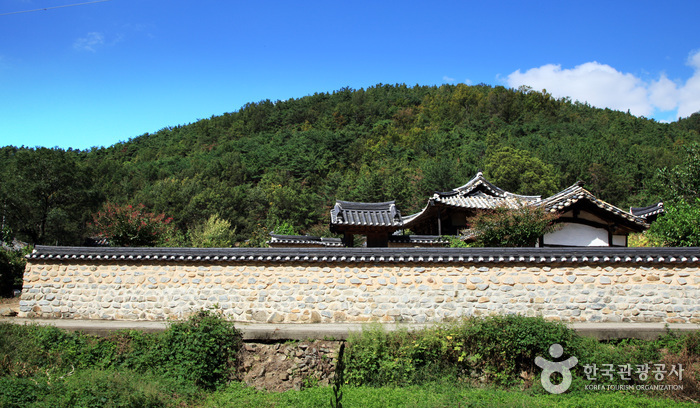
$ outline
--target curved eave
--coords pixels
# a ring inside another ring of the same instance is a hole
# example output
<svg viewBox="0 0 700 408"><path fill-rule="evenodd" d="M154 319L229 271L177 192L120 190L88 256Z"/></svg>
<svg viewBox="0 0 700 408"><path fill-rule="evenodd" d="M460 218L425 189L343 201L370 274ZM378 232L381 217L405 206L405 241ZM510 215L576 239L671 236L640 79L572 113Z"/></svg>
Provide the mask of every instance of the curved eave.
<svg viewBox="0 0 700 408"><path fill-rule="evenodd" d="M665 212L664 205L663 207L663 202L661 202L645 207L631 207L629 212L634 215L638 217L646 219L646 218L655 216Z"/></svg>
<svg viewBox="0 0 700 408"><path fill-rule="evenodd" d="M424 220L430 219L428 218L431 217L432 207L434 207L434 203L435 203L433 199L429 199L427 205L419 212L408 216L402 217L403 228L408 229Z"/></svg>
<svg viewBox="0 0 700 408"><path fill-rule="evenodd" d="M571 187L534 205L544 206L546 211L553 212L563 212L575 206L585 202L605 211L608 215L618 220L618 222L637 232L641 232L648 229L649 225L645 220L597 198L588 191L577 185Z"/></svg>
<svg viewBox="0 0 700 408"><path fill-rule="evenodd" d="M484 177L482 172L478 172L477 175L465 184L454 189L446 194L444 195L457 193L461 195L467 195L482 186L487 191L496 197L508 198L509 197L524 201L536 201L541 200L541 196L537 195L535 196L521 195L509 192L500 188L489 181Z"/></svg>

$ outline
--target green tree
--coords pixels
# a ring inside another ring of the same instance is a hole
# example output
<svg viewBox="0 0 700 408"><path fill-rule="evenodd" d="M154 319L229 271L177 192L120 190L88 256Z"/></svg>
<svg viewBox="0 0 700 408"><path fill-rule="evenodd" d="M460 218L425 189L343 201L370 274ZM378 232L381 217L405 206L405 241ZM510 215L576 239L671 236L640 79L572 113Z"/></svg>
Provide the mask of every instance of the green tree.
<svg viewBox="0 0 700 408"><path fill-rule="evenodd" d="M531 155L528 151L516 149L511 147L501 147L487 154L485 166L485 173L491 182L507 191L520 194L548 196L558 191L557 174L552 166L545 163L540 159Z"/></svg>
<svg viewBox="0 0 700 408"><path fill-rule="evenodd" d="M12 296L13 287L21 287L22 283L24 270L26 265L26 261L25 256L32 252L32 247L28 246L22 249L16 249L0 246L0 297L8 297Z"/></svg>
<svg viewBox="0 0 700 408"><path fill-rule="evenodd" d="M93 215L92 229L101 237L107 239L112 246L167 246L169 240L174 237L174 228L172 224L173 219L165 216L165 214L155 214L147 211L143 203L136 206L128 205L121 206L111 203L106 203L103 210Z"/></svg>
<svg viewBox="0 0 700 408"><path fill-rule="evenodd" d="M664 191L664 200L680 200L692 203L696 197L700 197L700 144L695 143L684 147L684 159L682 163L670 168L666 167L658 171L658 177L659 181L657 185Z"/></svg>
<svg viewBox="0 0 700 408"><path fill-rule="evenodd" d="M423 176L420 184L423 192L430 194L436 191L448 191L463 184L463 180L458 179L459 175L454 161L442 157L441 158L424 162L421 168Z"/></svg>
<svg viewBox="0 0 700 408"><path fill-rule="evenodd" d="M661 191L664 202L665 213L652 223L651 227L647 234L655 245L668 246L700 246L700 145L692 144L684 147L685 155L681 164L672 167L659 170L655 182L656 188Z"/></svg>
<svg viewBox="0 0 700 408"><path fill-rule="evenodd" d="M676 123L667 124L553 97L545 92L480 85L405 86L381 84L364 89L345 88L333 93L319 93L300 98L247 104L240 110L182 126L168 127L108 147L79 151L57 149L0 147L0 213L17 238L35 244L79 244L86 233L85 225L105 201L120 203L144 203L150 211L174 216L179 232L205 223L212 214L221 214L230 222L241 239L269 239L258 231L269 231L285 219L302 231L328 222L328 212L335 199L379 201L394 200L405 215L422 208L431 191L450 189L462 184L481 168L494 183L514 193L548 195L581 179L602 199L619 206L644 205L659 198L660 189L641 189L658 169L682 162L680 147L700 140L697 114ZM675 189L690 197L698 194L680 185Z"/></svg>
<svg viewBox="0 0 700 408"><path fill-rule="evenodd" d="M467 220L470 227L470 232L475 236L475 242L478 246L491 247L533 247L539 238L547 233L555 231L557 227L554 221L558 218L557 214L549 213L542 207L536 207L523 205L516 208L500 207L493 210L477 214Z"/></svg>
<svg viewBox="0 0 700 408"><path fill-rule="evenodd" d="M90 211L96 208L99 194L94 190L90 178L80 165L74 152L48 148L27 149L23 148L12 151L5 150L2 184L0 182L0 210L5 224L11 228L19 239L28 241L33 244L79 244L84 233L84 226Z"/></svg>
<svg viewBox="0 0 700 408"><path fill-rule="evenodd" d="M683 200L668 204L664 206L665 214L653 222L647 233L654 244L663 246L676 247L695 247L700 246L700 198L697 198L690 202Z"/></svg>
<svg viewBox="0 0 700 408"><path fill-rule="evenodd" d="M207 247L232 247L235 242L236 236L236 228L231 228L231 224L228 220L222 219L217 214L213 214L205 223L198 225L190 231L190 242L193 247L198 247L202 248Z"/></svg>
<svg viewBox="0 0 700 408"><path fill-rule="evenodd" d="M295 229L293 225L286 221L284 221L281 223L276 225L273 231L274 234L285 235L298 235L298 231Z"/></svg>
<svg viewBox="0 0 700 408"><path fill-rule="evenodd" d="M310 188L281 172L267 173L255 189L266 202L262 207L267 207L265 226L269 230L286 221L298 228L303 229L317 221L317 213L322 205L316 193ZM251 207L251 213L261 214L261 208Z"/></svg>

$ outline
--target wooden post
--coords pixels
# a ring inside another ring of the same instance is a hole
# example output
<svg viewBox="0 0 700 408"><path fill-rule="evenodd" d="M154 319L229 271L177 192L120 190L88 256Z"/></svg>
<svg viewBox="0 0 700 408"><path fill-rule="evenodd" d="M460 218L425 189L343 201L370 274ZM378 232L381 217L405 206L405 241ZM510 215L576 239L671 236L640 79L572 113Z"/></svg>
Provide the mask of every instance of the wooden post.
<svg viewBox="0 0 700 408"><path fill-rule="evenodd" d="M354 245L354 235L350 233L346 232L345 231L343 239L343 243L345 247L353 247Z"/></svg>

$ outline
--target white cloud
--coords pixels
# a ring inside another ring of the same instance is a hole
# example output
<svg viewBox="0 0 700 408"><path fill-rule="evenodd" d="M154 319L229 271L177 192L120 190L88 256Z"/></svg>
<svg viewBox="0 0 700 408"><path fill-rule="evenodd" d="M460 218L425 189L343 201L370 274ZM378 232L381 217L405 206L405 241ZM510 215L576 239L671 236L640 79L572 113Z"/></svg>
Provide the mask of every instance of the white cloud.
<svg viewBox="0 0 700 408"><path fill-rule="evenodd" d="M694 69L694 73L679 90L679 98L678 115L681 117L685 117L689 116L693 113L700 111L700 49L691 54L688 60L688 65Z"/></svg>
<svg viewBox="0 0 700 408"><path fill-rule="evenodd" d="M523 85L529 86L536 90L545 89L555 97L567 97L599 107L625 111L629 110L633 115L650 117L654 114L677 110L676 116L685 117L700 110L700 51L691 54L687 64L694 68L694 75L683 84L679 84L670 80L662 73L657 81L646 82L633 74L621 72L608 65L595 62L588 62L577 66L572 69L562 69L561 65L548 64L522 72L519 70L509 74L505 80L510 87L517 88Z"/></svg>
<svg viewBox="0 0 700 408"><path fill-rule="evenodd" d="M85 37L79 38L74 42L73 47L77 50L95 52L97 48L101 47L104 43L104 34L97 32L89 32Z"/></svg>
<svg viewBox="0 0 700 408"><path fill-rule="evenodd" d="M662 74L659 80L651 83L649 87L649 96L651 101L661 110L672 110L677 108L678 104L678 87L674 82L667 78L665 74Z"/></svg>
<svg viewBox="0 0 700 408"><path fill-rule="evenodd" d="M448 76L443 76L443 78L442 78L444 82L446 82L451 83L455 81L455 78L452 78Z"/></svg>
<svg viewBox="0 0 700 408"><path fill-rule="evenodd" d="M599 107L608 107L613 109L625 111L629 109L635 115L649 115L653 110L647 96L647 91L640 79L630 74L621 73L610 66L596 62L589 62L570 69L562 69L561 65L548 64L538 68L532 68L522 74L519 70L509 75L506 79L509 86L516 88L522 85L527 85L536 90L545 89L555 97L567 97Z"/></svg>

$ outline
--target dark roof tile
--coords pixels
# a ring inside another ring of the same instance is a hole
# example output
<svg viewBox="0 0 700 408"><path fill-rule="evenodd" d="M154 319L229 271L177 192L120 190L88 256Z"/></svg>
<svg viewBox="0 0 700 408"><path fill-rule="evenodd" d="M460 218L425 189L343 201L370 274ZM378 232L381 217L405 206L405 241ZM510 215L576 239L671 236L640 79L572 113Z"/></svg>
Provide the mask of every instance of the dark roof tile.
<svg viewBox="0 0 700 408"><path fill-rule="evenodd" d="M304 235L305 236L295 235L289 235L271 234L271 239L266 243L271 246L280 245L311 246L334 247L342 247L343 244L340 238L329 238Z"/></svg>
<svg viewBox="0 0 700 408"><path fill-rule="evenodd" d="M631 207L629 212L638 217L646 219L649 217L660 214L665 212L662 201L657 203L646 207Z"/></svg>
<svg viewBox="0 0 700 408"><path fill-rule="evenodd" d="M155 261L176 262L341 262L347 261L373 263L413 263L417 262L440 263L462 263L487 264L512 263L551 264L555 263L568 264L586 263L591 264L683 264L700 265L700 248L636 248L602 247L540 248L337 248L168 248L80 247L43 246L38 245L32 253L26 256L30 260L47 260L64 261L75 260L95 262Z"/></svg>
<svg viewBox="0 0 700 408"><path fill-rule="evenodd" d="M331 225L363 226L378 227L402 227L401 212L397 209L394 201L378 203L367 203L343 201L338 200L331 212Z"/></svg>
<svg viewBox="0 0 700 408"><path fill-rule="evenodd" d="M642 230L648 227L644 219L636 216L606 202L597 198L591 193L582 187L580 182L565 189L558 193L543 200L535 205L543 206L547 211L554 212L558 212L563 211L572 206L579 201L584 200L589 202L602 209L638 226Z"/></svg>

